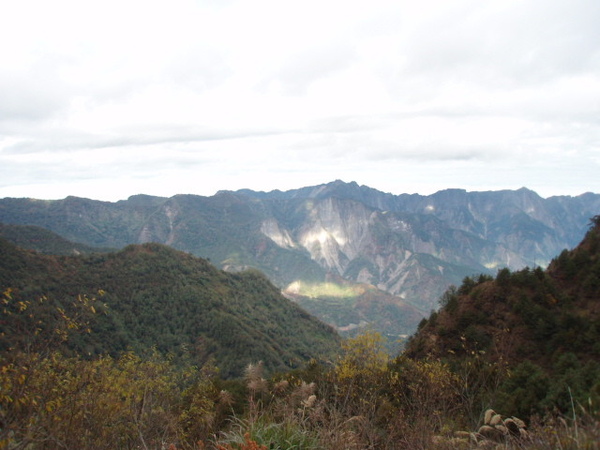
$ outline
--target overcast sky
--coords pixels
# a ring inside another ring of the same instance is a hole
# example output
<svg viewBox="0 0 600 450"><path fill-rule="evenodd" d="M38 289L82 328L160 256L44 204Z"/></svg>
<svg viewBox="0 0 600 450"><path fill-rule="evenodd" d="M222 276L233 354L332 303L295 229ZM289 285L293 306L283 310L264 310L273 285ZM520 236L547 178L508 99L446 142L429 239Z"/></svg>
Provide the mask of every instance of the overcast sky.
<svg viewBox="0 0 600 450"><path fill-rule="evenodd" d="M544 196L600 192L600 1L596 0L371 0L367 1L203 0L72 0L23 0L0 2L0 197L62 198L68 195L115 201L139 193L167 196L183 193L211 195L222 189L284 190L342 179L393 193L432 193L445 187L472 190L518 189L524 185Z"/></svg>

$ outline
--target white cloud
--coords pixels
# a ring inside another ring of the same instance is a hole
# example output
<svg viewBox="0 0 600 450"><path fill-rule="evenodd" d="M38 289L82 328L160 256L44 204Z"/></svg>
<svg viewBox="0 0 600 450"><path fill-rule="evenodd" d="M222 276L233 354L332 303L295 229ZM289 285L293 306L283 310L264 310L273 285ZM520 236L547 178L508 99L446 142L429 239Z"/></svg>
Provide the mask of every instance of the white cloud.
<svg viewBox="0 0 600 450"><path fill-rule="evenodd" d="M199 0L149 1L128 0L95 2L25 0L0 4L0 161L5 173L0 183L0 196L62 197L76 195L115 200L140 192L165 195L184 192L209 195L222 188L286 189L340 178L395 192L428 192L449 187L483 189L526 186L546 194L599 192L600 140L600 3L594 0L461 1L359 1L309 0L299 3L270 0L206 1Z"/></svg>

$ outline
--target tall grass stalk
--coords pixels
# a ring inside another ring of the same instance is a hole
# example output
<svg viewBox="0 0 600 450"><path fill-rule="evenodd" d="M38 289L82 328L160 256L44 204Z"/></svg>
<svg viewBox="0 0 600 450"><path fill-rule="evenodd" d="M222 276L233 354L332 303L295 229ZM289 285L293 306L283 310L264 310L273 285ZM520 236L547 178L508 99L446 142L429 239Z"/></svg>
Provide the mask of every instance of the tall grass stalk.
<svg viewBox="0 0 600 450"><path fill-rule="evenodd" d="M249 435L251 439L260 445L263 445L270 449L281 450L312 450L325 449L319 443L318 435L304 428L300 424L290 420L286 420L282 422L272 422L264 416L261 416L252 421L236 418L232 419L232 424L230 430L221 433L216 443L219 445L227 445L241 448L246 440L245 436Z"/></svg>

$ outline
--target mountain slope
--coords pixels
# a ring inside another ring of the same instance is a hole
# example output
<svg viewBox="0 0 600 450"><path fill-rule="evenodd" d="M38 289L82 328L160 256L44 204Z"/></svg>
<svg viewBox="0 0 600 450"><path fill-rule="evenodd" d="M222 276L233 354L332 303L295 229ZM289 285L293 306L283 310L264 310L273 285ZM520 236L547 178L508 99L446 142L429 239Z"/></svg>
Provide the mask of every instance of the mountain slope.
<svg viewBox="0 0 600 450"><path fill-rule="evenodd" d="M437 217L452 229L463 230L483 239L504 245L509 250L521 255L520 261L498 260L496 265L520 268L524 259L528 265L548 263L551 258L565 248L573 248L585 233L587 221L600 211L600 195L588 193L576 197L560 196L544 199L532 191L524 188L514 191L467 192L461 189L448 189L426 196L415 194L392 195L355 183L346 183L338 180L329 184L284 192L258 193L248 190L237 191L246 195L261 199L291 199L318 200L329 198L353 200L376 210L431 215ZM530 243L529 247L523 248L523 242Z"/></svg>
<svg viewBox="0 0 600 450"><path fill-rule="evenodd" d="M406 350L406 355L420 358L428 356L450 358L464 357L472 350L480 351L489 360L495 362L503 361L513 366L526 361L534 363L551 371L557 359L566 353L571 353L584 360L595 360L600 362L600 330L600 216L596 216L592 226L579 246L570 251L564 250L550 265L547 270L526 268L515 272L503 268L494 279L485 276L478 279L468 279L456 290L450 290L442 299L442 309L421 323L419 331L411 338Z"/></svg>
<svg viewBox="0 0 600 450"><path fill-rule="evenodd" d="M282 290L296 282L321 283L336 277L359 284L368 283L423 311L437 307L437 299L450 284L458 285L465 276L482 273L494 273L503 266L515 270L528 266L544 266L565 248L573 248L584 234L588 218L600 213L600 194L587 194L577 197L554 197L543 199L530 190L487 192L468 192L456 189L447 190L428 196L384 193L357 183L336 182L284 192L223 191L212 197L180 195L169 198L138 196L115 203L100 202L72 197L56 201L43 201L28 199L0 199L0 222L41 226L49 229L72 241L94 246L119 247L132 243L159 242L210 260L219 267L232 271L253 267L265 273ZM372 317L371 324L377 327L377 319Z"/></svg>
<svg viewBox="0 0 600 450"><path fill-rule="evenodd" d="M43 253L57 255L74 255L109 251L109 249L94 247L83 244L74 243L63 238L57 234L38 226L22 225L7 225L0 223L0 236L18 246L23 248L37 251Z"/></svg>
<svg viewBox="0 0 600 450"><path fill-rule="evenodd" d="M375 329L383 336L387 338L387 348L394 354L400 350L404 341L425 313L395 296L386 293L369 284L348 282L338 277L322 283L295 282L288 286L283 293L306 310L330 324L343 336L352 337L362 333L367 329Z"/></svg>
<svg viewBox="0 0 600 450"><path fill-rule="evenodd" d="M417 359L440 359L447 363L464 379L465 391L479 400L484 407L492 405L499 410L525 417L535 414L542 415L549 412L574 413L573 405L580 405L583 413L596 414L600 393L600 216L595 216L592 226L579 246L571 251L564 250L559 257L553 260L547 270L528 268L514 272L504 269L500 271L495 279L483 276L478 279L468 279L456 290L449 290L442 299L442 308L420 324L418 332L409 339L404 356Z"/></svg>
<svg viewBox="0 0 600 450"><path fill-rule="evenodd" d="M11 287L14 301L35 300L43 295L58 307L67 308L78 294L93 296L100 290L105 291L101 301L106 304L108 313L94 315L92 323L92 333L70 342L71 348L83 354L117 353L130 347L139 351L155 346L161 352L183 356L187 352L200 363L214 357L224 377L240 376L248 363L262 360L269 370L282 370L300 365L312 358L330 357L339 346L339 337L330 327L317 320L288 300L260 273L253 271L232 274L218 270L206 261L159 244L131 245L119 252L81 256L50 256L22 250L1 239L0 286L2 292Z"/></svg>

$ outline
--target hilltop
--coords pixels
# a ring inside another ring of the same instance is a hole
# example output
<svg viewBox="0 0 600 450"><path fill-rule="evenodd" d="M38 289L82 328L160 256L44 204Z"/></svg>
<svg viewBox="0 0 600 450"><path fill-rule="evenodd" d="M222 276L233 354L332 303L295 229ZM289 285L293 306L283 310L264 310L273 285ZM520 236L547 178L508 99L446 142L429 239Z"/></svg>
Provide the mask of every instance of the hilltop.
<svg viewBox="0 0 600 450"><path fill-rule="evenodd" d="M301 366L311 359L329 358L336 353L340 342L338 335L331 327L316 319L287 299L262 274L253 270L236 273L227 273L214 267L210 262L160 244L129 245L119 252L99 253L76 256L46 255L18 248L4 239L0 239L0 289L4 292L11 288L12 302L29 302L39 310L34 312L45 320L44 328L51 328L52 316L48 314L51 306L63 309L69 314L77 297L98 298L101 302L97 313L89 317L91 332L78 335L67 343L68 350L83 355L118 354L131 348L141 354L155 348L162 354L171 354L177 358L189 358L201 365L214 358L224 377L240 376L249 363L263 361L269 371L286 370ZM1 348L29 345L33 335L5 333L7 327L26 326L3 321ZM48 299L42 304L36 301L41 298Z"/></svg>

